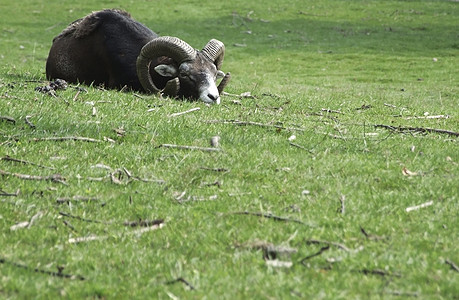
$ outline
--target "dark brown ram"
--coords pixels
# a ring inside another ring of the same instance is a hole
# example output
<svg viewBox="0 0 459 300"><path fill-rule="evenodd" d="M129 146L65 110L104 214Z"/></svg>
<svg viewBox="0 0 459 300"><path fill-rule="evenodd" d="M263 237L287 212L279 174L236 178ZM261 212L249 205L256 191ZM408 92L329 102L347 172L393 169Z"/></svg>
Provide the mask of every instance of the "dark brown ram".
<svg viewBox="0 0 459 300"><path fill-rule="evenodd" d="M46 64L46 74L48 79L63 79L73 83L96 84L102 84L109 88L115 88L119 89L126 87L136 90L151 93L161 93L168 96L192 99L199 99L207 103L220 103L220 94L230 78L229 72L225 75L220 69L223 61L225 49L224 44L217 40L213 39L199 52L179 38L167 36L160 37L155 33L142 24L132 19L128 13L120 10L103 10L95 12L70 24L61 34L54 38ZM225 77L217 88L216 80Z"/></svg>

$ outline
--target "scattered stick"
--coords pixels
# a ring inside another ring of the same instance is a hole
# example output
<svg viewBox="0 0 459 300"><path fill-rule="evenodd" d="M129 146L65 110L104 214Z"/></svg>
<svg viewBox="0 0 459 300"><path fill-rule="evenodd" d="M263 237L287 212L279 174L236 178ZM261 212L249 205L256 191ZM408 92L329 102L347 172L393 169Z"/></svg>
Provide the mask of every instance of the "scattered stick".
<svg viewBox="0 0 459 300"><path fill-rule="evenodd" d="M18 190L14 193L10 193L4 192L4 191L0 189L0 196L11 197L17 197L19 194L20 193L20 189L16 189Z"/></svg>
<svg viewBox="0 0 459 300"><path fill-rule="evenodd" d="M208 120L210 121L206 121L206 123L213 124L232 124L240 126L247 126L249 125L263 127L271 127L284 130L305 131L305 129L296 127L286 127L279 125L262 123L249 121L229 120Z"/></svg>
<svg viewBox="0 0 459 300"><path fill-rule="evenodd" d="M290 145L306 151L312 154L314 153L314 152L298 144L291 142L290 141Z"/></svg>
<svg viewBox="0 0 459 300"><path fill-rule="evenodd" d="M15 162L24 164L28 164L40 167L40 168L44 168L54 170L55 168L45 166L31 162L14 158L11 157L7 155L1 158L0 159L0 160L7 161Z"/></svg>
<svg viewBox="0 0 459 300"><path fill-rule="evenodd" d="M0 263L4 264L8 264L18 268L21 268L29 271L33 271L37 273L40 273L50 275L56 277L64 278L81 280L85 280L86 279L82 276L78 275L74 275L62 273L63 269L63 267L58 267L58 272L54 272L37 268L32 268L28 266L21 264L13 262L10 262L4 259L5 258L0 258Z"/></svg>
<svg viewBox="0 0 459 300"><path fill-rule="evenodd" d="M15 124L16 122L17 121L13 118L8 116L1 116L0 114L0 120L5 120L3 121L9 122Z"/></svg>
<svg viewBox="0 0 459 300"><path fill-rule="evenodd" d="M340 205L339 211L341 214L345 214L345 195L341 195L339 199L340 201L341 207Z"/></svg>
<svg viewBox="0 0 459 300"><path fill-rule="evenodd" d="M258 240L253 242L242 244L236 243L234 247L240 248L244 248L252 250L263 250L263 258L266 260L275 260L279 258L279 256L284 255L290 256L290 255L299 251L295 248L275 245L271 243L264 241L260 241Z"/></svg>
<svg viewBox="0 0 459 300"><path fill-rule="evenodd" d="M89 219L83 218L79 216L71 215L67 213L63 212L59 212L60 215L63 216L75 219L86 222L92 223L96 223L109 225L113 223L111 222L107 222L96 220Z"/></svg>
<svg viewBox="0 0 459 300"><path fill-rule="evenodd" d="M300 261L302 263L300 264L306 265L305 261L316 256L320 255L324 252L328 250L329 250L330 246L331 245L327 245L323 247L319 250L319 251L313 254L307 256Z"/></svg>
<svg viewBox="0 0 459 300"><path fill-rule="evenodd" d="M77 232L75 228L71 225L71 223L65 220L63 220L64 225L70 228L72 231Z"/></svg>
<svg viewBox="0 0 459 300"><path fill-rule="evenodd" d="M230 172L230 170L225 168L214 168L202 167L199 169L205 170L217 172Z"/></svg>
<svg viewBox="0 0 459 300"><path fill-rule="evenodd" d="M410 212L415 210L419 210L419 209L433 205L433 201L429 201L427 202L419 205L408 207L404 210L406 210L406 212Z"/></svg>
<svg viewBox="0 0 459 300"><path fill-rule="evenodd" d="M197 107L193 108L189 110L182 112L174 113L169 115L169 117L174 117L182 115L196 111L200 110L200 107Z"/></svg>
<svg viewBox="0 0 459 300"><path fill-rule="evenodd" d="M306 240L306 243L309 244L322 244L331 245L339 248L347 252L351 252L351 249L348 248L344 245L339 243L326 241L322 240L316 240L312 239L310 240Z"/></svg>
<svg viewBox="0 0 459 300"><path fill-rule="evenodd" d="M367 233L365 229L361 226L360 225L360 230L363 235L368 239L371 240L383 240L386 238L384 237L375 235Z"/></svg>
<svg viewBox="0 0 459 300"><path fill-rule="evenodd" d="M148 227L158 225L164 223L164 219L157 219L155 220L147 220L131 221L127 221L123 223L123 225L131 227Z"/></svg>
<svg viewBox="0 0 459 300"><path fill-rule="evenodd" d="M75 243L73 244L79 243L93 241L98 241L107 239L113 236L112 235L98 236L90 235L92 236L83 237L71 238L67 241L70 243ZM141 228L127 233L125 234L129 235L140 235L147 232L155 230L160 229L164 227L165 223L159 223L148 227Z"/></svg>
<svg viewBox="0 0 459 300"><path fill-rule="evenodd" d="M344 114L344 113L338 110L334 110L322 108L321 111L330 113L343 114Z"/></svg>
<svg viewBox="0 0 459 300"><path fill-rule="evenodd" d="M77 89L77 91L74 97L73 98L73 102L76 102L79 95L81 91L80 89Z"/></svg>
<svg viewBox="0 0 459 300"><path fill-rule="evenodd" d="M386 103L384 103L384 106L387 106L392 108L396 108L398 107L392 104Z"/></svg>
<svg viewBox="0 0 459 300"><path fill-rule="evenodd" d="M167 148L172 148L188 150L196 150L208 152L214 152L221 151L221 149L219 148L210 148L206 147L190 146L183 145L167 144L162 144L156 147L157 148L162 148L160 147Z"/></svg>
<svg viewBox="0 0 459 300"><path fill-rule="evenodd" d="M451 267L454 271L459 272L459 268L455 263L448 259L445 259L445 263L451 266Z"/></svg>
<svg viewBox="0 0 459 300"><path fill-rule="evenodd" d="M366 275L372 275L387 276L400 277L402 276L398 273L390 273L386 271L379 269L360 269L362 270L357 270L357 272L362 273Z"/></svg>
<svg viewBox="0 0 459 300"><path fill-rule="evenodd" d="M195 287L182 277L179 277L179 278L166 282L167 285L176 284L174 283L181 282L183 283L190 288L190 290L195 290Z"/></svg>
<svg viewBox="0 0 459 300"><path fill-rule="evenodd" d="M430 128L418 127L396 127L388 125L381 124L377 124L373 126L376 128L382 128L397 132L403 133L408 132L413 132L430 133L434 133L445 134L453 136L459 137L459 132L456 132L447 130Z"/></svg>
<svg viewBox="0 0 459 300"><path fill-rule="evenodd" d="M24 120L25 120L25 122L30 128L35 129L36 127L30 120L31 116L27 115Z"/></svg>
<svg viewBox="0 0 459 300"><path fill-rule="evenodd" d="M410 292L394 291L385 291L386 294L394 295L395 296L399 296L414 297L418 297L419 295L419 293L415 292Z"/></svg>
<svg viewBox="0 0 459 300"><path fill-rule="evenodd" d="M42 176L23 174L15 173L11 173L0 169L0 175L7 176L13 176L21 179L28 180L49 181L55 182L63 184L68 184L65 182L66 180L61 174L55 174L48 176Z"/></svg>
<svg viewBox="0 0 459 300"><path fill-rule="evenodd" d="M32 140L36 142L43 141L67 141L71 140L76 141L90 142L99 143L104 141L92 138L75 136L69 136L67 137L49 137L39 138L35 138Z"/></svg>
<svg viewBox="0 0 459 300"><path fill-rule="evenodd" d="M67 197L59 198L55 201L59 204L63 204L67 203L68 204L73 201L78 202L87 202L98 201L99 199L95 197L94 197L74 196L72 197Z"/></svg>
<svg viewBox="0 0 459 300"><path fill-rule="evenodd" d="M444 119L442 118L447 119L451 117L448 115L431 115L433 116L428 115L426 116L420 116L404 117L403 119L409 120L412 119Z"/></svg>
<svg viewBox="0 0 459 300"><path fill-rule="evenodd" d="M307 224L299 220L290 218L273 215L270 213L251 212L247 211L241 211L237 212L233 212L228 214L248 215L256 216L265 218L269 218L278 221L287 222L291 222L307 225Z"/></svg>

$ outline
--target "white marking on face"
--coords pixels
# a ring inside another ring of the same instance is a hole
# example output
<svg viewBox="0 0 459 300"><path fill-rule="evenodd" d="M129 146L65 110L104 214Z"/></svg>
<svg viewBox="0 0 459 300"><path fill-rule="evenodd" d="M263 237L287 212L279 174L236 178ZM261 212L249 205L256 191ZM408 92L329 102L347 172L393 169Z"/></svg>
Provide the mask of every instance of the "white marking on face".
<svg viewBox="0 0 459 300"><path fill-rule="evenodd" d="M208 103L213 103L220 104L220 97L216 84L215 80L208 74L206 74L206 78L205 82L207 82L201 86L200 93L200 98L203 102Z"/></svg>

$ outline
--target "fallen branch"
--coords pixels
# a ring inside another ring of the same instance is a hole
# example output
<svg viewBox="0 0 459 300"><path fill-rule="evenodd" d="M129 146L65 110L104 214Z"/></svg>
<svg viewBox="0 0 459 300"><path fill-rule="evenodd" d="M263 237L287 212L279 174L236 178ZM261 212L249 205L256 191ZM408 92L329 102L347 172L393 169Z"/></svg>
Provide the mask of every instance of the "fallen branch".
<svg viewBox="0 0 459 300"><path fill-rule="evenodd" d="M182 112L174 113L169 115L169 117L174 117L182 115L196 111L200 110L200 107L197 107L193 108L189 110Z"/></svg>
<svg viewBox="0 0 459 300"><path fill-rule="evenodd" d="M5 120L3 121L9 122L15 124L16 122L17 121L13 118L8 116L0 116L0 120Z"/></svg>
<svg viewBox="0 0 459 300"><path fill-rule="evenodd" d="M307 256L300 261L302 263L300 264L306 265L305 262L307 260L313 257L320 255L324 252L328 250L329 250L330 246L331 245L327 245L323 247L319 250L319 251L313 254Z"/></svg>
<svg viewBox="0 0 459 300"><path fill-rule="evenodd" d="M270 213L251 212L247 211L241 211L237 212L233 212L228 214L246 215L259 216L257 217L269 218L278 221L287 222L291 222L307 225L307 224L299 220L290 218L273 215Z"/></svg>
<svg viewBox="0 0 459 300"><path fill-rule="evenodd" d="M322 107L321 111L330 113L343 114L344 114L344 113L338 110L334 110L323 108Z"/></svg>
<svg viewBox="0 0 459 300"><path fill-rule="evenodd" d="M66 137L49 137L39 138L35 138L32 140L36 142L43 141L67 141L71 140L76 141L90 142L99 143L104 141L92 138L75 136L68 136Z"/></svg>
<svg viewBox="0 0 459 300"><path fill-rule="evenodd" d="M11 176L26 180L27 180L50 181L59 183L66 184L66 180L63 176L59 174L55 174L48 176L42 176L23 174L15 173L11 173L0 169L0 175L7 176Z"/></svg>
<svg viewBox="0 0 459 300"><path fill-rule="evenodd" d="M292 146L293 146L306 151L312 154L314 153L314 152L298 144L292 142L288 143Z"/></svg>
<svg viewBox="0 0 459 300"><path fill-rule="evenodd" d="M418 127L396 127L388 125L381 124L377 124L373 126L376 128L382 128L397 132L403 133L408 132L413 132L430 133L434 133L445 134L454 136L459 137L459 132L456 132L447 130L430 128Z"/></svg>
<svg viewBox="0 0 459 300"><path fill-rule="evenodd" d="M230 170L225 168L212 168L204 167L200 167L200 169L205 170L217 172L230 172Z"/></svg>
<svg viewBox="0 0 459 300"><path fill-rule="evenodd" d="M11 157L7 155L1 158L0 159L0 160L7 161L15 162L24 164L28 164L40 167L40 168L44 168L54 170L55 168L45 166L31 162L14 158Z"/></svg>
<svg viewBox="0 0 459 300"><path fill-rule="evenodd" d="M351 249L348 248L344 245L339 243L326 241L322 240L316 240L313 239L309 240L304 241L309 244L322 244L331 245L339 248L347 252L351 252Z"/></svg>
<svg viewBox="0 0 459 300"><path fill-rule="evenodd" d="M362 273L366 275L372 275L387 276L400 277L402 276L398 273L390 273L386 271L379 269L360 269L362 270L357 270L357 272Z"/></svg>
<svg viewBox="0 0 459 300"><path fill-rule="evenodd" d="M9 193L2 190L0 190L0 196L11 197L17 197L19 195L20 191L20 189L19 189L14 193Z"/></svg>
<svg viewBox="0 0 459 300"><path fill-rule="evenodd" d="M90 235L92 236L83 237L71 238L67 241L70 243L80 243L84 242L95 241L104 240L109 238L113 236L111 235L99 236ZM165 224L164 222L160 223L158 222L157 224L147 227L142 228L126 233L126 235L140 235L147 232L159 229L161 229Z"/></svg>
<svg viewBox="0 0 459 300"><path fill-rule="evenodd" d="M410 212L416 210L426 207L433 205L433 201L428 201L428 202L418 205L410 207L405 208L406 212Z"/></svg>
<svg viewBox="0 0 459 300"><path fill-rule="evenodd" d="M86 222L93 223L105 224L107 225L114 224L111 222L107 222L96 220L89 219L83 218L79 216L71 215L67 213L63 212L59 212L60 215L63 216L75 219Z"/></svg>
<svg viewBox="0 0 459 300"><path fill-rule="evenodd" d="M148 227L158 225L164 223L164 219L156 219L154 220L147 220L131 221L127 221L123 223L123 225L131 227Z"/></svg>
<svg viewBox="0 0 459 300"><path fill-rule="evenodd" d="M58 267L58 272L54 272L37 268L33 268L25 265L13 262L10 262L2 258L0 258L0 263L4 264L8 264L18 268L21 268L29 271L33 271L37 273L40 273L50 275L56 277L64 278L81 280L85 280L86 279L82 276L78 275L74 275L63 273L62 274L63 268L64 267Z"/></svg>
<svg viewBox="0 0 459 300"><path fill-rule="evenodd" d="M305 129L296 127L286 127L279 125L262 123L249 121L229 120L208 120L210 121L206 121L206 123L211 124L231 124L241 126L247 126L249 125L263 127L272 127L277 129L288 130L301 131L305 131Z"/></svg>
<svg viewBox="0 0 459 300"><path fill-rule="evenodd" d="M396 296L414 297L418 297L419 295L419 293L415 292L411 292L395 291L385 291L386 294L388 294Z"/></svg>
<svg viewBox="0 0 459 300"><path fill-rule="evenodd" d="M219 148L210 148L206 147L190 146L183 145L167 144L162 144L156 147L157 148L162 148L160 147L167 148L172 148L188 150L196 150L208 152L214 152L221 151L221 149Z"/></svg>
<svg viewBox="0 0 459 300"><path fill-rule="evenodd" d="M383 240L387 238L384 237L375 235L367 233L365 229L361 226L360 225L360 230L363 235L368 239L371 240Z"/></svg>
<svg viewBox="0 0 459 300"><path fill-rule="evenodd" d="M339 199L340 201L341 206L340 204L339 212L342 214L345 214L345 195L341 195Z"/></svg>
<svg viewBox="0 0 459 300"><path fill-rule="evenodd" d="M30 128L35 129L36 127L30 120L31 116L26 116L24 120L25 120L25 122Z"/></svg>
<svg viewBox="0 0 459 300"><path fill-rule="evenodd" d="M451 266L451 267L454 271L459 272L459 268L455 263L448 259L445 259L445 263Z"/></svg>
<svg viewBox="0 0 459 300"><path fill-rule="evenodd" d="M431 115L433 116L428 115L426 116L420 116L404 117L403 119L409 120L412 119L443 119L441 118L447 119L451 117L448 115Z"/></svg>
<svg viewBox="0 0 459 300"><path fill-rule="evenodd" d="M88 197L78 196L75 196L71 197L67 197L59 198L55 201L59 204L63 204L67 203L68 205L71 201L80 202L87 202L98 201L99 199L95 197Z"/></svg>
<svg viewBox="0 0 459 300"><path fill-rule="evenodd" d="M181 282L183 283L190 288L190 290L195 290L194 286L191 284L186 280L182 277L179 277L179 278L166 282L167 285L176 284L174 283Z"/></svg>
<svg viewBox="0 0 459 300"><path fill-rule="evenodd" d="M242 244L236 243L234 247L240 248L244 248L256 250L263 250L263 258L266 260L274 260L278 259L281 255L285 255L289 256L294 253L296 253L299 251L295 248L275 245L271 243L264 241L260 241L258 240L253 242Z"/></svg>

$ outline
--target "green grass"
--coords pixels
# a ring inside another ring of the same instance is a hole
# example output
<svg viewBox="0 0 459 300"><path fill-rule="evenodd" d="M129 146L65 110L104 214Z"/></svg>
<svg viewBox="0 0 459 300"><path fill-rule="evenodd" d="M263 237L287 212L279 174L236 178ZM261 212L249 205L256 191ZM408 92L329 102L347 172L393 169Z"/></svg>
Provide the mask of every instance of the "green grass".
<svg viewBox="0 0 459 300"><path fill-rule="evenodd" d="M0 171L41 176L61 174L67 183L21 179L14 175L0 176L0 189L7 193L21 192L16 196L0 196L0 290L0 298L11 299L47 298L222 299L400 299L459 299L459 275L445 260L459 264L459 138L442 133L394 132L373 126L377 124L459 131L458 4L453 1L227 1L150 1L120 2L60 1L56 3L27 1L0 3L0 115L15 118L15 123L0 119L0 158L8 156L55 169L0 159ZM255 98L223 97L220 107L168 99L86 87L79 95L73 85L56 98L34 91L35 87L45 84L44 64L53 38L72 21L92 11L112 7L128 10L133 17L163 35L176 35L199 49L211 38L221 39L227 47L223 71L230 71L234 78L226 90L234 95L249 91ZM263 258L263 251L250 246L259 241L295 248L298 252L278 258L294 264L289 268L270 267ZM165 184L135 180L116 185L97 164L126 170L141 179L163 179ZM166 219L164 228L137 235L122 222L139 220ZM207 152L160 148L161 143L208 147L211 136L220 135L222 152ZM317 252L326 245L310 244L311 239L343 244L350 252L335 246L301 264L302 259ZM103 142L63 141L37 141L33 139L65 136L89 137ZM217 123L213 120L236 120L283 126L291 129ZM276 215L305 223L283 222L257 216L234 214L243 211ZM62 273L83 276L86 280L66 279L33 270L56 272L62 267ZM57 204L57 198L92 197L96 201ZM72 245L68 239L93 235L106 238ZM11 230L16 223L29 221L36 216L30 228ZM404 209L433 200L433 205L409 212ZM173 118L168 115L196 107L201 110ZM62 216L60 212L103 223L89 222ZM194 291L182 282L170 282L182 277L194 287ZM293 134L301 148L290 145L289 139ZM412 118L447 114L448 118ZM404 167L418 176L403 176ZM227 172L216 172L205 168L225 168ZM384 276L363 271L386 271ZM121 137L114 131L121 128L126 132ZM360 227L373 236L365 238ZM340 199L344 199L345 210L342 214ZM35 127L26 124L26 115Z"/></svg>

